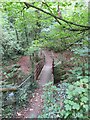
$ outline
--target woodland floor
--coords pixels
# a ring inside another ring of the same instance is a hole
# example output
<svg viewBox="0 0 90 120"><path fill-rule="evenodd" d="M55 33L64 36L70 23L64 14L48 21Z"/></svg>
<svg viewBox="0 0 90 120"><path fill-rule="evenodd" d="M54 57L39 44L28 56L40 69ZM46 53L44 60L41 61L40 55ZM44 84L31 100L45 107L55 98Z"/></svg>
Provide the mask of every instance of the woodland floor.
<svg viewBox="0 0 90 120"><path fill-rule="evenodd" d="M39 80L37 81L39 86L39 88L35 90L34 94L32 99L30 99L30 106L26 109L16 114L18 114L18 117L23 118L37 118L41 111L43 107L43 99L41 97L43 94L43 89L44 85L50 81L51 79L51 82L53 77L52 74L52 62L51 53L46 51L44 51L45 59L45 64L39 77Z"/></svg>
<svg viewBox="0 0 90 120"><path fill-rule="evenodd" d="M30 72L30 66L31 68L30 63L30 57L28 56L22 56L17 63L18 64L21 66L21 69L24 74L29 74Z"/></svg>
<svg viewBox="0 0 90 120"><path fill-rule="evenodd" d="M45 64L37 81L37 82L39 86L35 91L33 95L32 100L30 97L28 106L25 106L27 107L17 112L17 117L20 118L37 118L40 114L43 108L43 102L44 100L40 97L42 96L44 91L43 89L45 84L49 82L49 81L53 81L52 68L52 61L53 59L58 60L59 56L60 58L60 53L56 53L52 51L51 51L46 50L42 51L45 56ZM30 61L30 57L28 56L21 56L16 64L19 64L20 66L20 68L23 74L24 75L26 76L30 74L30 68L31 70ZM64 51L62 55L63 55L65 60L68 61L69 61L72 56L72 52L68 51ZM14 64L12 60L12 65L10 61L11 66L6 67L8 70L8 67L10 67ZM68 68L67 69L68 71Z"/></svg>
<svg viewBox="0 0 90 120"><path fill-rule="evenodd" d="M43 99L41 97L43 94L43 89L44 85L50 81L54 80L53 79L52 70L52 58L58 59L57 58L59 57L59 53L53 53L55 52L45 50L44 52L43 50L43 52L45 56L45 64L40 75L38 80L37 80L39 87L39 88L35 90L34 94L32 99L29 100L29 104L27 108L24 109L17 113L17 117L22 118L37 118L40 114L43 108ZM27 57L22 57L19 62L19 63L21 66L22 70L26 72L27 74L28 70L28 62L29 58ZM64 56L66 60L70 60L70 59L72 55L73 54L69 51L65 51L67 52L63 53L63 57Z"/></svg>

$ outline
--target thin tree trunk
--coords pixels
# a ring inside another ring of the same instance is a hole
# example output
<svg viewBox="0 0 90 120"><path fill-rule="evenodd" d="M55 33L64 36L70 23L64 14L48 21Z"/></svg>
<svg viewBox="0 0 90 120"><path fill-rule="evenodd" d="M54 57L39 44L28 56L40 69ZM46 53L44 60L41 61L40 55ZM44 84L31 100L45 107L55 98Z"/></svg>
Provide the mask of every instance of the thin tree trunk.
<svg viewBox="0 0 90 120"><path fill-rule="evenodd" d="M25 29L24 27L26 39L27 44L28 46L28 37L26 25L25 24Z"/></svg>
<svg viewBox="0 0 90 120"><path fill-rule="evenodd" d="M26 40L28 46L28 40L27 27L25 21L24 22L24 29ZM23 19L25 20L26 19L24 15L24 12L22 12Z"/></svg>
<svg viewBox="0 0 90 120"><path fill-rule="evenodd" d="M18 31L15 29L16 36L18 41L19 41L19 38Z"/></svg>

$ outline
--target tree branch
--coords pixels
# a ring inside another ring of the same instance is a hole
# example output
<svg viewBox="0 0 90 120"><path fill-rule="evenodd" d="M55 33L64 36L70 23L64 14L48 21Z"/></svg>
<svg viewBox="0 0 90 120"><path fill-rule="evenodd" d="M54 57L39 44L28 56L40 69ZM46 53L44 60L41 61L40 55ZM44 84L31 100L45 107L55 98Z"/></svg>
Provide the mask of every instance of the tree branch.
<svg viewBox="0 0 90 120"><path fill-rule="evenodd" d="M64 19L54 15L54 14L48 12L44 10L33 5L26 2L23 3L25 4L27 8L31 7L36 9L44 13L49 15L58 20L60 20L68 24L70 24L81 27L88 28L88 30L90 30L90 26L87 26L74 23L70 21L68 21Z"/></svg>
<svg viewBox="0 0 90 120"><path fill-rule="evenodd" d="M51 9L50 8L46 2L42 2L43 4L47 6L48 10L52 13Z"/></svg>
<svg viewBox="0 0 90 120"><path fill-rule="evenodd" d="M62 52L68 49L74 45L74 44L82 41L83 37L81 37L81 38L72 43L68 45L67 46L63 51L62 49Z"/></svg>
<svg viewBox="0 0 90 120"><path fill-rule="evenodd" d="M52 14L53 14L51 10L46 2L41 2L44 4L48 7L48 9L51 13ZM61 25L62 25L60 21L56 18L54 19Z"/></svg>
<svg viewBox="0 0 90 120"><path fill-rule="evenodd" d="M88 28L80 29L70 28L66 28L67 30L72 31L78 32L79 31L85 31L90 29Z"/></svg>

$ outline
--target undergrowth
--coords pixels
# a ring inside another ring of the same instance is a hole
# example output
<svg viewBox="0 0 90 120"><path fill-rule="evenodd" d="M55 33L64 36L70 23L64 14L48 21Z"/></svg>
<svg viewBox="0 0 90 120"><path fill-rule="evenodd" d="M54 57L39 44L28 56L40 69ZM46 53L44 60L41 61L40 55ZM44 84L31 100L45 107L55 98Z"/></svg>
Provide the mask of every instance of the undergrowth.
<svg viewBox="0 0 90 120"><path fill-rule="evenodd" d="M61 118L69 120L69 119L74 118L80 118L84 119L82 118L88 119L88 81L87 77L83 78L79 81L73 83L75 84L67 83L62 83L61 86L64 84L65 86L65 87L62 91L61 87L56 87L56 86L51 83L50 83L46 85L43 97L44 101L44 107L42 113L39 117L40 118Z"/></svg>
<svg viewBox="0 0 90 120"><path fill-rule="evenodd" d="M59 79L58 84L54 85L52 84L54 83L48 83L45 88L44 95L42 96L44 100L44 107L40 116L39 114L39 118L61 118L65 120L69 120L75 118L76 120L81 119L89 120L90 118L88 115L88 111L89 109L88 105L89 101L88 96L89 85L88 76L88 62L87 60L88 58L86 53L89 51L85 51L85 48L83 48L83 50L80 48L76 48L78 49L73 49L74 54L73 57L70 62L72 62L74 65L73 69L69 70L67 74L68 74L67 80L66 78L64 82L64 78L66 77L60 76L60 77L58 76ZM63 77L63 79L60 78ZM59 71L58 73L60 73ZM60 65L61 67L61 64ZM59 65L58 66L59 68Z"/></svg>

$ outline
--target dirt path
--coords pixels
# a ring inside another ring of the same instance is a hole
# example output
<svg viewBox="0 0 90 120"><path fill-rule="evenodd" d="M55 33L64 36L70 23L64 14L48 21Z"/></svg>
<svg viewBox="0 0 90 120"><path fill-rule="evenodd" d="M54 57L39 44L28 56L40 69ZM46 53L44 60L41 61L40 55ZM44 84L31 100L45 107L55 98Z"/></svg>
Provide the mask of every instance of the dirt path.
<svg viewBox="0 0 90 120"><path fill-rule="evenodd" d="M25 74L29 74L30 72L30 57L28 56L22 56L18 62L18 63L21 67L22 72Z"/></svg>
<svg viewBox="0 0 90 120"><path fill-rule="evenodd" d="M21 113L18 114L22 116L24 117L22 118L37 118L39 114L40 114L43 107L43 101L41 97L43 94L43 89L44 85L50 81L54 80L53 79L52 72L52 62L51 53L47 51L43 51L43 52L45 56L45 64L39 77L38 84L39 84L39 88L35 90L34 96L33 97L30 101L30 105L27 109L27 110Z"/></svg>

